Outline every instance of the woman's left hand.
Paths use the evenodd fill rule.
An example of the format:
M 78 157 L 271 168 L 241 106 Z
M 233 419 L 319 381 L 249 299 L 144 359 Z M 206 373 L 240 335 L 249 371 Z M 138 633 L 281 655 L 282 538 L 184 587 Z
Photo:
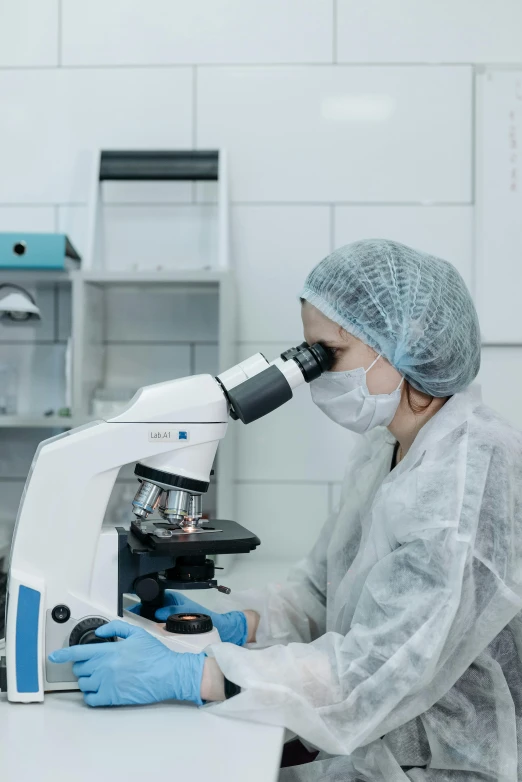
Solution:
M 129 705 L 145 704 L 170 699 L 191 701 L 199 705 L 203 703 L 200 690 L 206 654 L 180 653 L 174 652 L 146 631 L 117 619 L 97 628 L 95 634 L 100 638 L 118 637 L 125 640 L 120 642 L 77 645 L 56 651 L 49 655 L 49 660 L 54 663 L 73 662 L 73 672 L 78 678 L 78 684 L 84 695 L 85 702 L 90 706 Z

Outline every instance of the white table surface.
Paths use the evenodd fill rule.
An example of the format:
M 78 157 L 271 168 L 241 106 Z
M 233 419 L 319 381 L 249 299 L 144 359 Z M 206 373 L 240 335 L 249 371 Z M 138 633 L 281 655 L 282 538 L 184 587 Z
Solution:
M 9 704 L 5 694 L 0 694 L 0 782 L 88 782 L 121 779 L 129 782 L 167 778 L 200 782 L 273 782 L 277 781 L 284 736 L 283 728 L 223 718 L 191 705 L 169 702 L 143 707 L 93 708 L 86 706 L 79 692 L 46 694 L 44 704 Z M 261 586 L 270 581 L 283 579 L 291 563 L 262 561 L 252 554 L 244 557 L 226 558 L 224 571 L 217 571 L 217 579 L 234 590 Z M 211 607 L 218 595 L 213 589 L 186 593 Z
M 84 704 L 81 694 L 76 691 L 46 694 L 44 704 L 12 704 L 7 702 L 5 694 L 0 695 L 0 781 L 5 782 L 87 782 L 121 779 L 126 782 L 169 779 L 196 782 L 245 782 L 275 782 L 278 776 L 284 729 L 271 726 L 234 720 L 214 715 L 204 708 L 170 702 L 140 707 L 90 708 Z

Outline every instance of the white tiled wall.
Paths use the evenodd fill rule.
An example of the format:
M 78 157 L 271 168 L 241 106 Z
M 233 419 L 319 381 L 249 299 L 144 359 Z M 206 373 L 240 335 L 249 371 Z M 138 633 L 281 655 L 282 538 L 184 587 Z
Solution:
M 146 146 L 150 148 L 186 147 L 191 146 L 193 74 L 190 68 L 107 68 L 72 69 L 61 68 L 0 69 L 0 104 L 2 111 L 0 158 L 0 203 L 55 203 L 86 202 L 89 180 L 90 149 L 94 147 L 109 148 Z M 16 6 L 16 0 L 9 0 L 8 7 Z
M 238 357 L 262 350 L 269 356 L 302 338 L 297 296 L 307 271 L 334 247 L 367 236 L 387 236 L 450 259 L 473 290 L 476 276 L 473 234 L 475 211 L 473 68 L 487 63 L 520 62 L 521 5 L 519 0 L 422 3 L 412 0 L 90 0 L 0 0 L 0 230 L 65 230 L 81 251 L 85 249 L 89 151 L 92 147 L 227 148 L 230 162 L 231 234 L 238 298 Z M 344 463 L 354 438 L 321 416 L 303 389 L 294 402 L 260 423 L 239 426 L 238 493 L 239 520 L 259 532 L 266 558 L 292 559 L 309 545 L 329 508 L 337 501 Z M 211 213 L 216 196 L 211 185 L 113 183 L 105 187 L 107 242 L 114 264 L 130 258 L 134 264 L 182 263 L 185 253 L 204 264 L 212 238 L 195 227 L 197 215 Z M 196 321 L 178 300 L 174 311 L 155 306 L 155 320 L 140 312 L 133 292 L 118 291 L 110 299 L 108 365 L 114 383 L 127 383 L 134 366 L 136 343 L 165 340 L 168 345 L 151 348 L 147 360 L 152 374 L 170 363 L 179 371 L 217 371 L 212 302 Z M 500 392 L 506 415 L 521 424 L 517 393 L 521 378 L 519 349 L 487 348 L 481 376 L 487 400 L 496 403 Z M 60 349 L 69 329 L 67 298 L 60 295 L 41 300 L 48 317 L 39 338 L 50 351 Z M 20 479 L 38 433 L 25 434 L 16 448 L 0 447 L 1 474 Z M 11 453 L 16 475 L 3 467 L 6 453 Z M 5 495 L 14 498 L 22 484 L 18 480 Z
M 230 0 L 218 2 L 211 0 L 149 0 L 145 3 L 125 0 L 92 0 L 87 4 L 80 0 L 63 0 L 63 65 L 152 65 L 206 63 L 220 64 L 241 63 L 330 63 L 333 31 L 331 4 L 322 0 L 265 0 L 261 3 L 250 0 Z M 113 45 L 116 32 L 118 45 Z
M 340 202 L 469 202 L 471 198 L 472 104 L 472 70 L 468 67 L 386 67 L 308 66 L 203 68 L 198 71 L 197 97 L 197 142 L 200 147 L 223 146 L 230 150 L 230 163 L 233 198 L 240 201 Z
M 237 205 L 232 208 L 231 217 L 232 240 L 238 291 L 238 333 L 240 341 L 255 343 L 261 341 L 289 342 L 302 341 L 302 327 L 300 313 L 299 293 L 306 273 L 331 250 L 332 207 L 326 205 Z
M 520 403 L 520 393 L 522 369 L 522 345 L 499 348 L 487 347 L 483 350 L 481 371 L 479 377 L 482 386 L 484 401 L 499 411 L 513 424 L 522 429 L 522 411 Z
M 0 67 L 52 67 L 57 65 L 59 61 L 59 0 L 2 0 L 0 7 Z
M 0 231 L 25 231 L 30 230 L 36 232 L 46 232 L 55 230 L 55 209 L 51 206 L 16 206 L 2 205 L 0 208 Z
M 337 56 L 339 62 L 414 63 L 506 63 L 521 62 L 519 31 L 522 26 L 522 6 L 518 0 L 478 0 L 419 2 L 415 0 L 382 0 L 337 0 Z
M 297 560 L 305 556 L 313 544 L 327 516 L 329 499 L 328 485 L 293 484 L 289 482 L 285 484 L 275 484 L 243 483 L 238 486 L 238 499 L 237 506 L 238 522 L 256 531 L 261 540 L 261 546 L 255 554 L 256 558 L 272 560 L 281 558 L 283 552 Z

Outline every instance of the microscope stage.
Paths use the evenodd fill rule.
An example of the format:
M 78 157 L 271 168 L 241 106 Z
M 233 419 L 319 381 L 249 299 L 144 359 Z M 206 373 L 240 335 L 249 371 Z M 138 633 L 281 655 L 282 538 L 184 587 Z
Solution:
M 259 538 L 247 529 L 232 520 L 212 520 L 206 523 L 196 532 L 183 532 L 161 521 L 150 520 L 142 531 L 133 521 L 127 540 L 129 547 L 134 554 L 146 553 L 150 555 L 182 556 L 187 555 L 249 553 L 261 544 Z M 174 534 L 170 537 L 162 538 L 147 531 L 152 526 L 159 530 L 168 529 L 172 530 Z

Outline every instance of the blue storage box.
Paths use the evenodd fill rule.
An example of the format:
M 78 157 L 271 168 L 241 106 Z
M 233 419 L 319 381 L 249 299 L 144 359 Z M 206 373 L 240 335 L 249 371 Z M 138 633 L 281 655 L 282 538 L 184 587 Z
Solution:
M 0 233 L 0 269 L 57 270 L 65 270 L 76 266 L 81 259 L 78 253 L 66 235 L 54 233 Z

